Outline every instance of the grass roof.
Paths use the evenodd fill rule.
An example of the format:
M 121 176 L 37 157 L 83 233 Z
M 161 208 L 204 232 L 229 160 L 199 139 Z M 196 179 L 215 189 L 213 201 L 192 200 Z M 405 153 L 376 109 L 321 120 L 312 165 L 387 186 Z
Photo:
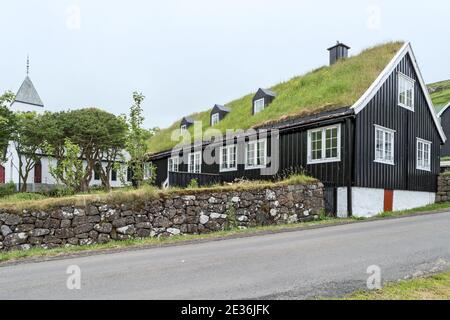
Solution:
M 342 60 L 331 66 L 323 66 L 304 75 L 295 77 L 288 81 L 280 83 L 269 88 L 277 94 L 275 100 L 261 112 L 252 116 L 252 99 L 255 93 L 251 93 L 226 105 L 231 111 L 225 118 L 212 128 L 221 130 L 224 134 L 227 129 L 248 129 L 266 123 L 284 119 L 288 117 L 308 115 L 349 106 L 356 102 L 375 80 L 402 46 L 404 42 L 389 42 L 364 50 L 358 55 Z M 172 132 L 179 129 L 181 118 L 168 128 L 162 130 L 149 140 L 150 153 L 155 153 L 173 148 L 180 141 L 171 141 Z M 202 121 L 204 131 L 210 127 L 210 107 L 207 111 L 186 115 L 198 121 Z M 193 136 L 193 126 L 188 129 Z
M 435 105 L 436 111 L 437 112 L 450 102 L 450 80 L 444 80 L 446 81 L 442 81 L 428 85 L 428 88 L 430 92 L 433 103 Z

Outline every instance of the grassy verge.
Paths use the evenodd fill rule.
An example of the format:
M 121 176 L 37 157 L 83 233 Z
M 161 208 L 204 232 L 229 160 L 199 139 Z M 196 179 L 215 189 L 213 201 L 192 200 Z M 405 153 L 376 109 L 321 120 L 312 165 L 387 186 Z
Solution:
M 394 283 L 390 283 L 380 290 L 368 292 L 357 292 L 344 297 L 345 300 L 450 300 L 450 270 L 445 272 L 423 278 L 419 278 L 408 280 L 404 280 Z
M 349 218 L 339 219 L 322 216 L 316 221 L 293 224 L 254 227 L 246 229 L 236 229 L 213 232 L 208 234 L 196 235 L 182 235 L 164 238 L 156 238 L 134 239 L 119 241 L 112 241 L 105 244 L 97 244 L 82 246 L 73 246 L 50 249 L 35 248 L 25 251 L 18 251 L 0 252 L 0 262 L 12 261 L 26 258 L 49 257 L 68 255 L 83 252 L 98 251 L 155 246 L 160 246 L 177 243 L 178 244 L 188 243 L 192 241 L 211 240 L 217 239 L 232 238 L 238 236 L 248 236 L 274 232 L 279 232 L 293 230 L 300 230 L 320 226 L 335 225 L 353 223 L 360 221 L 370 221 L 393 217 L 405 216 L 418 213 L 431 213 L 450 208 L 450 202 L 445 203 L 435 204 L 424 207 L 408 210 L 393 212 L 387 212 L 371 218 Z

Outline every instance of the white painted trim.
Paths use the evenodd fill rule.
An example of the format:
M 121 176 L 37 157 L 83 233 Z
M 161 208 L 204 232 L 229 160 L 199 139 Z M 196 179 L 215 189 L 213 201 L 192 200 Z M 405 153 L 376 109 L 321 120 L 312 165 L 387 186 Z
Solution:
M 437 113 L 437 117 L 440 118 L 443 113 L 450 107 L 450 102 L 445 106 Z
M 220 119 L 220 117 L 219 113 L 215 113 L 211 115 L 211 125 L 213 126 L 218 123 L 219 123 Z M 214 121 L 215 120 L 217 121 Z
M 225 146 L 220 147 L 219 152 L 219 158 L 220 156 L 219 163 L 219 171 L 222 172 L 228 172 L 237 171 L 237 162 L 238 150 L 238 146 L 235 144 L 231 145 Z M 229 156 L 228 149 L 230 149 L 234 147 L 235 149 L 235 163 L 234 167 L 224 169 L 222 168 L 223 156 L 223 150 L 226 149 L 227 155 L 227 163 L 230 160 L 228 156 Z
M 332 125 L 308 130 L 307 135 L 307 164 L 317 164 L 324 163 L 341 162 L 341 124 Z M 329 158 L 325 158 L 326 148 L 326 129 L 333 129 L 337 127 L 337 157 Z M 312 158 L 312 148 L 311 133 L 319 131 L 323 132 L 322 133 L 322 141 L 321 152 L 322 158 L 314 160 Z
M 245 147 L 245 152 L 244 158 L 245 162 L 245 170 L 249 170 L 266 168 L 267 164 L 267 139 L 257 139 L 259 140 L 250 141 L 246 142 Z M 260 141 L 264 142 L 264 148 L 265 154 L 263 160 L 264 158 L 264 164 L 258 165 L 248 166 L 247 163 L 247 149 L 249 144 L 254 144 L 256 145 L 255 152 L 255 160 L 257 156 L 257 150 L 258 142 L 262 142 Z
M 256 100 L 253 102 L 253 114 L 256 114 L 264 110 L 265 106 L 265 98 L 261 98 Z M 256 112 L 256 108 L 255 107 L 257 102 L 259 102 L 262 101 L 263 106 L 261 110 L 257 111 Z
M 195 155 L 197 154 L 201 155 L 199 156 L 200 162 L 200 169 L 198 173 L 200 173 L 202 172 L 202 152 L 200 151 L 196 151 L 198 152 L 193 152 L 189 153 L 188 158 L 188 172 L 191 173 L 196 173 L 198 172 L 195 172 Z M 190 171 L 191 163 L 191 155 L 193 155 L 194 157 L 194 171 Z
M 355 110 L 355 114 L 361 112 L 375 95 L 388 78 L 395 69 L 395 68 L 401 60 L 407 54 L 409 54 L 415 71 L 419 80 L 420 86 L 425 96 L 429 109 L 432 114 L 433 120 L 443 142 L 446 142 L 447 139 L 440 124 L 436 115 L 434 107 L 431 98 L 424 81 L 419 68 L 413 51 L 410 42 L 404 44 L 402 48 L 398 52 L 368 89 L 354 104 L 351 108 Z
M 183 124 L 185 125 L 181 125 L 180 127 L 180 131 L 181 135 L 185 134 L 187 130 L 187 125 Z
M 170 170 L 169 171 L 170 167 L 170 160 L 175 160 L 176 158 L 177 162 L 177 171 L 171 171 L 174 172 L 179 172 L 180 158 L 179 156 L 175 156 L 173 157 L 169 157 L 167 161 L 167 174 L 169 174 Z
M 432 142 L 427 140 L 426 140 L 416 137 L 416 169 L 419 170 L 430 172 L 431 172 L 431 162 Z M 429 167 L 425 167 L 419 166 L 418 160 L 419 152 L 419 143 L 429 145 L 428 159 Z
M 375 133 L 374 138 L 375 138 L 374 145 L 375 151 L 374 155 L 375 157 L 374 162 L 384 164 L 391 165 L 395 165 L 395 135 L 396 131 L 392 129 L 388 128 L 376 124 L 374 125 L 375 129 Z M 391 142 L 392 148 L 392 161 L 388 161 L 383 159 L 378 159 L 376 158 L 377 154 L 377 130 L 384 132 L 388 132 L 388 133 L 392 134 Z M 384 140 L 384 134 L 383 136 L 383 142 Z
M 414 112 L 415 108 L 415 80 L 404 74 L 402 72 L 398 71 L 397 91 L 397 102 L 399 106 L 404 108 L 410 111 Z M 412 107 L 407 106 L 407 105 L 400 102 L 400 81 L 403 80 L 410 83 L 413 87 L 412 98 Z M 404 98 L 407 100 L 407 97 Z

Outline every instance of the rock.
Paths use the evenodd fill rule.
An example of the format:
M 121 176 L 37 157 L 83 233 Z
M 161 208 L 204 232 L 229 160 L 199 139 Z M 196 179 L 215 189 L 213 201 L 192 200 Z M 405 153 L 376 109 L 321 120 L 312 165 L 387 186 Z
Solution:
M 94 230 L 95 230 L 101 233 L 110 233 L 112 231 L 113 225 L 110 223 L 100 223 L 102 224 L 98 224 L 94 225 Z
M 69 228 L 71 225 L 71 220 L 65 219 L 63 220 L 61 220 L 61 228 Z
M 267 189 L 266 192 L 266 200 L 271 201 L 276 200 L 276 193 L 274 191 Z
M 239 222 L 246 222 L 248 221 L 248 217 L 244 215 L 240 215 L 242 216 L 238 216 L 237 219 Z
M 131 235 L 135 233 L 135 227 L 133 225 L 130 225 L 126 226 L 119 228 L 116 229 L 117 232 L 124 235 Z
M 125 218 L 119 218 L 117 219 L 112 222 L 112 226 L 115 226 L 113 227 L 118 228 L 126 226 L 128 223 L 127 224 L 127 219 Z
M 136 236 L 140 238 L 145 238 L 150 236 L 151 232 L 151 230 L 147 229 L 138 229 L 136 232 Z
M 9 226 L 5 225 L 2 225 L 0 228 L 0 230 L 1 234 L 5 237 L 11 234 L 12 232 L 12 231 Z
M 75 235 L 76 234 L 80 234 L 89 232 L 89 231 L 93 230 L 93 224 L 91 223 L 87 223 L 82 225 L 81 225 L 74 228 Z
M 181 233 L 180 229 L 174 228 L 168 228 L 166 231 L 173 235 L 179 235 Z
M 9 246 L 14 246 L 18 245 L 23 244 L 25 243 L 28 237 L 29 236 L 25 233 L 24 232 L 20 233 L 13 233 L 6 236 L 3 242 L 4 242 L 4 245 Z
M 278 213 L 277 209 L 271 209 L 270 211 L 270 215 L 273 217 L 275 217 Z
M 240 202 L 240 198 L 236 196 L 232 197 L 231 201 L 234 203 L 236 203 Z
M 88 208 L 87 213 L 87 215 L 98 215 L 99 213 L 99 211 L 97 207 L 92 205 L 91 204 Z
M 166 228 L 170 226 L 170 221 L 167 217 L 161 216 L 159 216 L 154 220 L 153 224 L 155 227 L 159 227 Z
M 35 229 L 31 232 L 31 236 L 36 237 L 38 237 L 50 234 L 50 230 L 48 229 Z
M 86 239 L 80 239 L 79 244 L 83 246 L 84 245 L 89 245 L 93 244 L 93 240 L 88 238 Z
M 72 230 L 68 228 L 63 228 L 59 229 L 56 229 L 55 232 L 54 236 L 57 238 L 65 239 L 69 238 L 73 238 L 75 236 L 75 232 Z
M 209 221 L 209 217 L 206 215 L 202 214 L 201 216 L 200 214 L 200 218 L 199 220 L 201 224 L 205 224 Z
M 135 224 L 136 228 L 141 229 L 150 229 L 152 228 L 152 224 L 149 222 L 141 222 L 139 223 Z
M 60 217 L 63 219 L 71 219 L 75 216 L 74 215 L 73 211 L 69 211 L 61 210 Z
M 85 210 L 77 208 L 75 208 L 73 212 L 73 215 L 76 216 L 84 216 L 85 214 Z
M 21 221 L 21 217 L 19 215 L 15 214 L 7 214 L 4 216 L 4 220 L 5 224 L 11 226 L 19 224 Z
M 197 198 L 193 195 L 185 195 L 187 196 L 183 196 L 182 199 L 182 200 L 187 201 L 195 201 L 196 199 Z
M 106 234 L 99 234 L 97 240 L 98 243 L 106 243 L 110 241 L 111 240 L 110 235 Z
M 293 214 L 295 215 L 291 215 L 288 219 L 288 223 L 296 223 L 298 222 L 298 218 L 297 214 Z

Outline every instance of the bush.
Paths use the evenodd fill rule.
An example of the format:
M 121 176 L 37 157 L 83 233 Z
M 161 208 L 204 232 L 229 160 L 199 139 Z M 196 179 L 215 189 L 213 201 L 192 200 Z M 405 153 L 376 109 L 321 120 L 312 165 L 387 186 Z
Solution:
M 56 187 L 56 188 L 43 192 L 43 195 L 50 197 L 56 198 L 74 195 L 75 194 L 73 190 L 69 188 L 61 187 Z
M 15 193 L 16 193 L 16 187 L 14 183 L 12 182 L 8 182 L 10 183 L 2 184 L 0 186 L 0 198 L 11 195 Z
M 188 185 L 187 186 L 188 189 L 194 189 L 199 188 L 198 180 L 196 179 L 191 179 Z

